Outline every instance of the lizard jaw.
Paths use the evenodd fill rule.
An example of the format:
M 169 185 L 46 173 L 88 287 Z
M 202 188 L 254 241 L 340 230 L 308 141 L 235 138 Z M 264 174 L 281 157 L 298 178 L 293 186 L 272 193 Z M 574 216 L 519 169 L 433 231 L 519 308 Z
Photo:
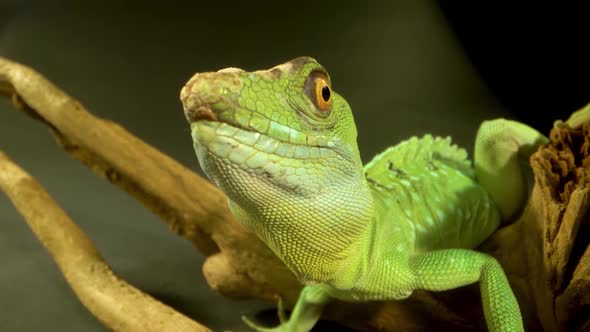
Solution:
M 322 159 L 326 162 L 339 163 L 339 158 L 335 151 L 326 147 L 313 147 L 298 145 L 282 141 L 264 134 L 235 126 L 229 123 L 221 121 L 200 120 L 191 123 L 191 132 L 197 157 L 201 167 L 210 179 L 226 193 L 244 192 L 243 196 L 248 196 L 248 190 L 240 187 L 247 181 L 266 188 L 288 192 L 298 195 L 311 195 L 322 191 L 326 184 L 325 179 L 314 171 L 319 166 L 313 166 Z

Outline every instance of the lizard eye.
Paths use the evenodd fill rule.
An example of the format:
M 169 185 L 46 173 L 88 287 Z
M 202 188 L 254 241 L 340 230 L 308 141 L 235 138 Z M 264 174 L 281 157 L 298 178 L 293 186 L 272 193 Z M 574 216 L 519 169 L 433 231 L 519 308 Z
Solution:
M 331 89 L 329 83 L 326 78 L 321 77 L 316 78 L 314 83 L 315 87 L 315 95 L 316 103 L 318 107 L 321 111 L 328 111 L 332 104 L 332 96 Z
M 306 89 L 309 96 L 323 116 L 327 115 L 331 109 L 332 103 L 332 92 L 329 80 L 327 78 L 324 74 L 316 72 L 310 75 L 306 84 Z

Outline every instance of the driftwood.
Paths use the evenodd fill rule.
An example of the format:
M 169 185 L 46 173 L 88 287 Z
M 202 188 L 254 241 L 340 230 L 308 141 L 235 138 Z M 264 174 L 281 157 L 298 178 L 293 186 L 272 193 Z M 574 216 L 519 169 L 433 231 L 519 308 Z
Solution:
M 293 304 L 301 287 L 294 277 L 273 253 L 229 213 L 224 195 L 208 182 L 126 131 L 115 123 L 95 117 L 86 111 L 83 106 L 31 69 L 0 57 L 0 95 L 11 97 L 15 106 L 48 126 L 63 149 L 100 175 L 127 192 L 161 217 L 174 232 L 190 240 L 207 258 L 202 270 L 210 286 L 224 295 L 236 297 L 256 297 L 274 301 L 279 295 L 288 304 Z M 520 219 L 495 233 L 481 248 L 499 259 L 505 269 L 521 306 L 528 330 L 590 330 L 590 284 L 589 213 L 590 123 L 576 129 L 562 126 L 553 130 L 550 143 L 530 157 L 536 183 L 532 195 Z M 4 155 L 0 153 L 0 185 L 46 247 L 83 304 L 108 327 L 123 331 L 198 331 L 207 329 L 115 277 L 91 243 L 47 194 L 39 184 Z M 410 299 L 394 302 L 359 304 L 333 303 L 326 311 L 326 318 L 360 330 L 407 331 L 442 330 L 485 330 L 477 285 L 441 293 L 416 292 Z M 55 224 L 59 225 L 62 234 L 53 234 L 53 229 Z M 46 214 L 36 213 L 43 208 Z M 116 288 L 130 291 L 117 292 Z

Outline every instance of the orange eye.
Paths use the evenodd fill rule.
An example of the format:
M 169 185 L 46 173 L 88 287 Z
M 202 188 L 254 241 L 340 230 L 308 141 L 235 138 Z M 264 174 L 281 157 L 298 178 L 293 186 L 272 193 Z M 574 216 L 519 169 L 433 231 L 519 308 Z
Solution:
M 314 82 L 315 88 L 315 95 L 316 103 L 318 107 L 321 111 L 327 111 L 331 108 L 332 104 L 332 92 L 328 80 L 322 77 L 317 77 Z

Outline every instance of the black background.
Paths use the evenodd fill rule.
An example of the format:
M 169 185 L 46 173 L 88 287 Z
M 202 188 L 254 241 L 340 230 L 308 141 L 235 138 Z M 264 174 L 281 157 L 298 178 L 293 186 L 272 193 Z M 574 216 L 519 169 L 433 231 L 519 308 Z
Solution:
M 477 69 L 484 82 L 508 111 L 519 116 L 534 127 L 545 130 L 549 129 L 556 117 L 567 117 L 573 109 L 578 109 L 589 102 L 590 91 L 588 79 L 590 73 L 588 59 L 587 43 L 590 30 L 584 15 L 587 11 L 583 6 L 578 4 L 556 5 L 556 3 L 523 3 L 517 4 L 505 2 L 471 2 L 441 1 L 440 6 L 469 58 Z

